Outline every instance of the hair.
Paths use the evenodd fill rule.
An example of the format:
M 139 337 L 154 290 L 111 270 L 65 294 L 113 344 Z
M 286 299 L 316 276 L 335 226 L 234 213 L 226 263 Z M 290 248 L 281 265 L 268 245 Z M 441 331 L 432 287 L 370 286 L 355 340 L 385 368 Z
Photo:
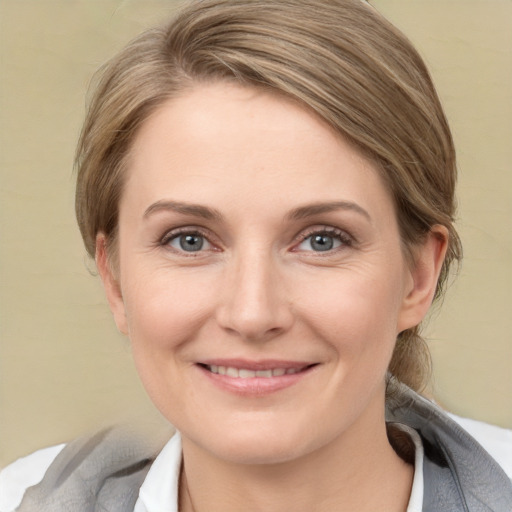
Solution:
M 168 24 L 142 33 L 99 71 L 78 145 L 75 164 L 77 170 L 76 215 L 87 252 L 94 257 L 97 233 L 104 233 L 108 250 L 115 251 L 119 201 L 122 194 L 129 151 L 140 126 L 163 103 L 186 92 L 198 84 L 215 81 L 226 81 L 269 90 L 295 101 L 316 114 L 374 163 L 393 197 L 403 245 L 409 255 L 435 224 L 445 226 L 449 233 L 448 248 L 434 298 L 441 297 L 452 262 L 461 259 L 461 244 L 454 227 L 456 169 L 454 145 L 448 124 L 428 71 L 422 59 L 407 38 L 368 4 L 361 0 L 196 0 L 186 4 Z M 431 356 L 417 326 L 399 334 L 389 370 L 398 379 L 420 392 L 429 382 Z

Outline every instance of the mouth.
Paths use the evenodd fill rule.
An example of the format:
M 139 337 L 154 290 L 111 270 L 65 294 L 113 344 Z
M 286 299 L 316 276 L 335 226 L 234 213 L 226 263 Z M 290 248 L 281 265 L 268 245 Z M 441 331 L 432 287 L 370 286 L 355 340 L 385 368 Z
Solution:
M 210 382 L 224 390 L 238 395 L 251 396 L 260 396 L 270 394 L 290 387 L 300 382 L 313 372 L 319 363 L 275 361 L 254 362 L 226 360 L 218 360 L 198 363 L 197 366 Z

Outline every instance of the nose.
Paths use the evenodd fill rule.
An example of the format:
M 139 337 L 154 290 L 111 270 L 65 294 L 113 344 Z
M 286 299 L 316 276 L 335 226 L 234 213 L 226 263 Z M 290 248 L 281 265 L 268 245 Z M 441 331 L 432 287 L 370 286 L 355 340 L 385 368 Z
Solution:
M 248 341 L 265 341 L 272 339 L 288 330 L 293 322 L 293 314 L 292 307 L 287 297 L 286 287 L 283 279 L 280 274 L 277 262 L 273 261 L 272 255 L 254 249 L 245 251 L 230 265 L 225 270 L 225 277 L 220 295 L 219 305 L 217 309 L 217 320 L 220 326 L 231 334 L 235 334 Z

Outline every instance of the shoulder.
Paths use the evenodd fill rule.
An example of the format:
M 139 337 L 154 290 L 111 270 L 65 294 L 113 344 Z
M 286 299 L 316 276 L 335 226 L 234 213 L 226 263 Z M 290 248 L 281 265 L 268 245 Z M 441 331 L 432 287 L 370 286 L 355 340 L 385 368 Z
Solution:
M 47 470 L 52 463 L 65 446 L 65 444 L 58 445 L 41 449 L 27 456 L 17 460 L 0 471 L 0 512 L 13 512 L 20 503 L 27 488 L 37 484 L 42 480 Z
M 485 503 L 490 510 L 505 510 L 504 505 L 512 503 L 512 491 L 510 466 L 512 461 L 510 431 L 480 422 L 450 416 L 437 405 L 391 377 L 388 384 L 386 421 L 405 423 L 419 432 L 425 449 L 424 477 L 429 484 L 429 502 L 433 511 L 444 500 L 449 498 L 458 506 L 466 501 L 469 507 Z
M 507 429 L 472 419 L 459 417 L 453 414 L 448 415 L 454 420 L 478 442 L 504 470 L 508 477 L 512 480 L 512 430 Z
M 37 503 L 38 510 L 55 511 L 55 506 L 66 504 L 65 510 L 83 510 L 85 495 L 95 494 L 98 504 L 106 505 L 105 510 L 129 510 L 138 495 L 138 490 L 154 459 L 171 435 L 169 428 L 147 431 L 124 426 L 101 430 L 93 435 L 81 437 L 67 444 L 37 452 L 8 466 L 2 473 L 0 484 L 0 512 L 11 512 L 19 507 L 25 510 L 34 510 Z M 115 507 L 110 503 L 115 498 Z

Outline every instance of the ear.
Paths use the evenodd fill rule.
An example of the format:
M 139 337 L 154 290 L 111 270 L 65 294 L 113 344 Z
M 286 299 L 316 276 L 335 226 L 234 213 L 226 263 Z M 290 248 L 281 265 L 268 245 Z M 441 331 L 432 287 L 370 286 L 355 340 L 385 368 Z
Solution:
M 127 321 L 125 308 L 121 290 L 118 278 L 114 272 L 108 255 L 106 239 L 105 235 L 101 233 L 96 236 L 96 242 L 95 261 L 101 278 L 108 302 L 116 324 L 119 331 L 126 335 L 128 334 Z
M 406 295 L 402 303 L 398 324 L 398 332 L 417 326 L 426 315 L 432 303 L 441 269 L 444 261 L 447 249 L 449 236 L 448 231 L 444 226 L 434 225 L 423 242 L 413 249 L 413 262 L 409 271 L 410 283 L 406 290 Z

